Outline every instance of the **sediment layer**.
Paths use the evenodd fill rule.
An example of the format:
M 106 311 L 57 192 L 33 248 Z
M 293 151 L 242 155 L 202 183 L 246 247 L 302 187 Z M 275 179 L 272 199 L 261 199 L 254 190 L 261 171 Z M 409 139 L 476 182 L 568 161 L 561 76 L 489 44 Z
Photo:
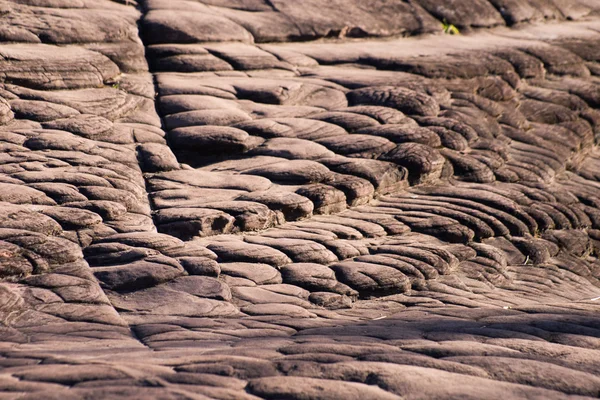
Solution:
M 0 398 L 220 398 L 359 399 L 416 398 L 564 398 L 574 395 L 597 397 L 600 392 L 600 281 L 600 53 L 599 6 L 593 1 L 409 1 L 381 2 L 165 1 L 14 0 L 0 4 L 0 364 Z M 462 35 L 444 35 L 441 21 L 457 26 Z

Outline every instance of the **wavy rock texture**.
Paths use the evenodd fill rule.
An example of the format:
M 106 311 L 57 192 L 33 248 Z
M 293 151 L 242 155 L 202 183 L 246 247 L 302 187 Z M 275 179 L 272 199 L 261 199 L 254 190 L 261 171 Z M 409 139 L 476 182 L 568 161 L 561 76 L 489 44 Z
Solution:
M 294 2 L 251 0 L 160 1 L 12 0 L 0 4 L 0 398 L 371 399 L 593 398 L 600 396 L 600 150 L 600 60 L 599 5 L 593 0 L 455 0 Z M 442 35 L 441 20 L 456 25 L 465 35 Z

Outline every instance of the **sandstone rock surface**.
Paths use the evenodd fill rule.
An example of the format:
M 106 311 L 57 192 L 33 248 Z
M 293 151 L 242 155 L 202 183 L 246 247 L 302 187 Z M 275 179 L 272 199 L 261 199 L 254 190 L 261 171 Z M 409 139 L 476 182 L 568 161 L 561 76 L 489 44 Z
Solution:
M 171 1 L 7 0 L 0 3 L 0 399 L 146 398 L 225 399 L 455 399 L 596 398 L 600 392 L 600 68 L 600 4 L 591 0 L 451 0 L 331 1 L 229 0 Z M 441 22 L 456 25 L 462 35 L 444 35 Z

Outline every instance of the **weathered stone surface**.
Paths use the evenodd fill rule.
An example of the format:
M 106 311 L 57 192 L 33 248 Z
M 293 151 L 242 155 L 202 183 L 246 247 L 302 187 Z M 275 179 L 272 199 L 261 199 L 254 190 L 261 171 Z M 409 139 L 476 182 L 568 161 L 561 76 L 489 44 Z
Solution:
M 166 282 L 183 274 L 183 268 L 179 265 L 159 256 L 151 256 L 144 260 L 138 261 L 121 266 L 98 267 L 94 269 L 94 274 L 105 288 L 112 290 L 136 290 L 155 285 L 159 283 Z
M 226 18 L 215 15 L 208 15 L 198 12 L 192 12 L 180 10 L 172 10 L 152 11 L 145 14 L 144 21 L 145 42 L 149 44 L 168 43 L 188 43 L 203 42 L 226 41 L 252 41 L 252 35 L 239 25 Z
M 280 266 L 290 262 L 290 259 L 283 253 L 278 250 L 256 244 L 247 243 L 240 240 L 230 240 L 226 241 L 211 242 L 207 243 L 207 248 L 217 254 L 220 261 L 247 262 L 255 262 L 264 263 L 275 266 Z
M 352 398 L 377 399 L 398 399 L 399 397 L 372 386 L 359 383 L 349 382 L 339 382 L 320 379 L 300 377 L 284 377 L 278 378 L 275 377 L 271 378 L 264 378 L 253 380 L 249 383 L 248 389 L 251 393 L 268 398 L 276 396 L 297 399 L 308 396 L 316 397 L 324 399 L 331 399 L 341 396 Z
M 296 285 L 312 291 L 329 291 L 350 296 L 356 296 L 357 292 L 337 280 L 333 270 L 327 267 L 318 264 L 304 263 L 297 263 L 284 266 L 281 270 L 283 279 L 287 283 Z
M 408 278 L 403 274 L 395 269 L 374 264 L 346 261 L 346 262 L 334 264 L 331 267 L 335 272 L 338 279 L 342 282 L 352 287 L 364 296 L 367 296 L 372 294 L 401 293 L 410 289 L 410 284 Z
M 409 171 L 409 180 L 414 183 L 423 183 L 432 181 L 441 177 L 445 161 L 444 157 L 436 150 L 428 146 L 417 143 L 405 143 L 397 146 L 380 157 L 381 160 L 393 162 L 405 168 Z
M 348 93 L 349 100 L 352 105 L 376 105 L 394 108 L 407 114 L 412 115 L 436 116 L 439 111 L 439 106 L 434 99 L 422 93 L 408 89 L 395 87 L 374 87 L 376 88 L 360 89 Z
M 3 72 L 0 76 L 0 81 L 7 83 L 13 83 L 36 89 L 71 89 L 102 86 L 107 81 L 116 77 L 119 73 L 118 67 L 109 59 L 103 55 L 76 47 L 65 48 L 62 53 L 57 53 L 54 47 L 41 44 L 4 44 L 0 50 L 2 68 Z
M 0 4 L 0 365 L 1 398 L 208 398 L 231 399 L 284 398 L 561 398 L 598 395 L 600 264 L 600 152 L 598 17 L 600 6 L 589 0 L 320 1 L 206 0 L 201 1 L 13 0 Z M 456 25 L 462 35 L 442 34 Z M 440 33 L 407 39 L 419 33 Z

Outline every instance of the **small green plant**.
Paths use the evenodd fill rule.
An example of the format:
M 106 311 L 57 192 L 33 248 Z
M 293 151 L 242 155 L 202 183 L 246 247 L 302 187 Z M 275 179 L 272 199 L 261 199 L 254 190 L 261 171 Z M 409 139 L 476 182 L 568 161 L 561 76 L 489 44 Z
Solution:
M 120 83 L 118 82 L 116 82 L 112 84 L 111 87 L 115 89 L 120 90 Z
M 446 19 L 443 19 L 442 24 L 442 28 L 445 34 L 455 35 L 459 35 L 460 33 L 459 29 L 454 25 L 450 23 L 448 23 Z

